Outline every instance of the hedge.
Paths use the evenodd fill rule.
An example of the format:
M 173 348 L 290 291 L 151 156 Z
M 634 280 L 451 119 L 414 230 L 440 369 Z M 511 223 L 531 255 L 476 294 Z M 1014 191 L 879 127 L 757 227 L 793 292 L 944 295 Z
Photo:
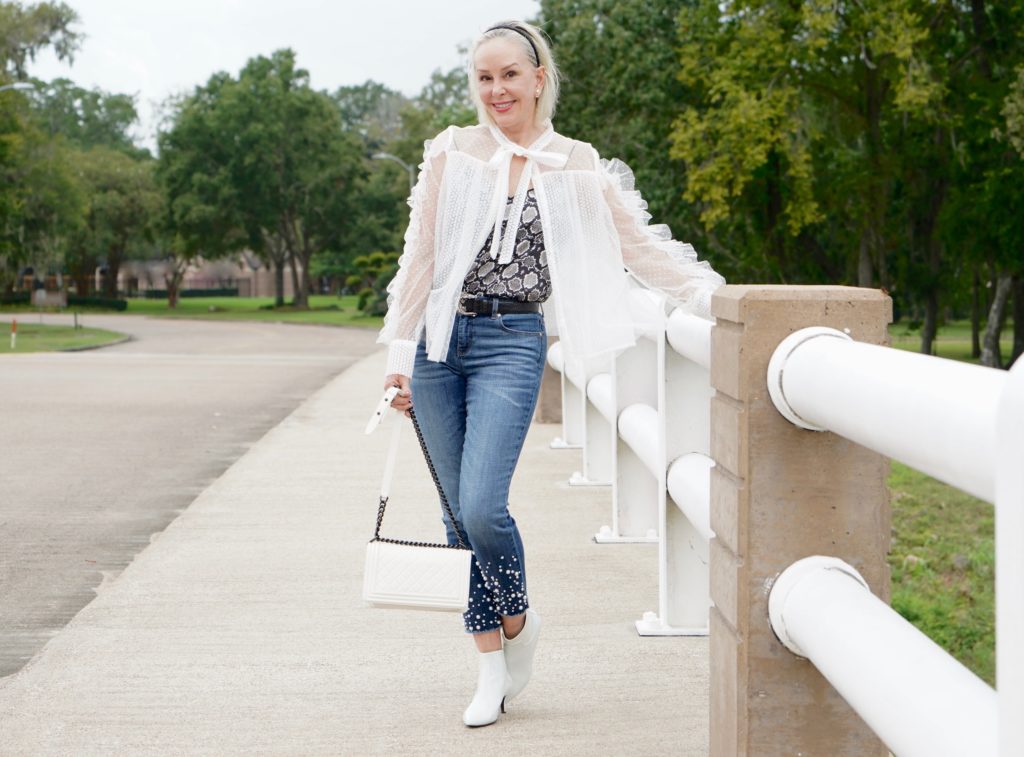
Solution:
M 95 296 L 80 296 L 68 293 L 67 298 L 67 306 L 92 307 L 123 311 L 127 310 L 128 302 L 124 299 Z M 31 305 L 31 297 L 29 292 L 13 292 L 11 293 L 0 293 L 0 305 Z
M 240 290 L 236 287 L 224 287 L 226 288 L 202 289 L 186 289 L 180 290 L 178 294 L 179 298 L 194 297 L 237 297 Z M 168 293 L 166 289 L 149 289 L 144 292 L 144 299 L 168 299 Z
M 128 304 L 126 299 L 117 299 L 94 296 L 81 296 L 68 294 L 67 301 L 68 306 L 93 307 L 111 309 L 119 311 L 123 311 L 127 310 Z

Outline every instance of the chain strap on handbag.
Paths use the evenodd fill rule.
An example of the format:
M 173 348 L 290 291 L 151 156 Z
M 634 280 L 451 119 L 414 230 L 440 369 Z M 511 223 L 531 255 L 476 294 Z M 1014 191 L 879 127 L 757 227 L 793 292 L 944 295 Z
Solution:
M 406 546 L 427 547 L 439 547 L 466 550 L 470 549 L 462 535 L 450 505 L 442 487 L 434 465 L 430 456 L 419 424 L 414 411 L 410 407 L 409 412 L 418 441 L 443 507 L 452 525 L 458 543 L 454 545 L 443 543 L 433 543 L 393 539 L 381 536 L 380 532 L 389 496 L 390 487 L 398 452 L 398 447 L 402 426 L 401 419 L 396 419 L 395 427 L 386 463 L 374 535 L 371 543 L 375 541 Z
M 445 495 L 425 444 L 421 430 L 414 414 L 410 412 L 419 442 L 436 488 L 459 543 L 453 545 L 384 538 L 380 533 L 397 456 L 401 429 L 404 424 L 401 419 L 396 419 L 381 492 L 374 538 L 367 544 L 362 598 L 372 606 L 384 609 L 403 609 L 465 612 L 468 608 L 473 554 L 457 525 L 450 504 Z

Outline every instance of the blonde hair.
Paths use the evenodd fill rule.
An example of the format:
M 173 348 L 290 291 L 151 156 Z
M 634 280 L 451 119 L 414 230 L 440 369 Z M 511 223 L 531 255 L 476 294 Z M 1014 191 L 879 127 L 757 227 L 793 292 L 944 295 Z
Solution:
M 474 42 L 469 51 L 468 77 L 470 94 L 477 111 L 479 122 L 483 124 L 495 124 L 492 115 L 480 98 L 474 67 L 475 54 L 479 46 L 487 41 L 498 38 L 516 41 L 524 51 L 526 59 L 536 68 L 543 67 L 545 71 L 545 78 L 541 93 L 536 102 L 535 122 L 539 124 L 553 117 L 558 102 L 559 86 L 559 73 L 545 35 L 538 27 L 521 21 L 512 20 L 499 22 L 480 35 Z

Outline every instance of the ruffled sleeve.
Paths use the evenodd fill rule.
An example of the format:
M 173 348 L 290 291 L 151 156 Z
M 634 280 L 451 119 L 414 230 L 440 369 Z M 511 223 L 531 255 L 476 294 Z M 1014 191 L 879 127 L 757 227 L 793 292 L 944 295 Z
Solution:
M 435 258 L 434 238 L 438 201 L 447 151 L 452 143 L 452 128 L 450 127 L 433 140 L 425 141 L 423 161 L 419 167 L 419 176 L 408 202 L 411 209 L 410 221 L 405 234 L 403 252 L 398 261 L 398 271 L 388 286 L 388 309 L 377 342 L 389 344 L 386 374 L 412 375 L 417 343 L 423 328 L 425 307 L 430 290 Z
M 628 269 L 646 286 L 663 292 L 675 305 L 706 319 L 711 319 L 710 307 L 712 292 L 725 283 L 723 277 L 712 269 L 708 262 L 698 260 L 696 251 L 690 244 L 673 240 L 668 226 L 663 224 L 649 225 L 651 216 L 647 211 L 647 204 L 635 188 L 635 178 L 629 167 L 619 159 L 603 160 L 594 152 L 605 187 L 604 192 L 619 237 L 623 260 Z

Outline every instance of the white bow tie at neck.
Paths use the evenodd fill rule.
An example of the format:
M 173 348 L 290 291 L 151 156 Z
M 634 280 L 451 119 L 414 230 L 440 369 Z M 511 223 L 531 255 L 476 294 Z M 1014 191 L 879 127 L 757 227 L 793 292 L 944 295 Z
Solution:
M 567 163 L 568 155 L 524 147 L 510 141 L 498 130 L 493 129 L 500 146 L 488 163 L 498 171 L 493 203 L 495 221 L 490 250 L 490 257 L 497 260 L 499 264 L 507 264 L 511 261 L 527 193 L 536 164 L 562 169 Z M 513 199 L 504 238 L 501 238 L 501 225 L 504 218 L 504 210 L 507 203 L 507 191 L 513 156 L 520 156 L 526 159 Z M 535 144 L 548 142 L 552 132 L 549 128 Z

